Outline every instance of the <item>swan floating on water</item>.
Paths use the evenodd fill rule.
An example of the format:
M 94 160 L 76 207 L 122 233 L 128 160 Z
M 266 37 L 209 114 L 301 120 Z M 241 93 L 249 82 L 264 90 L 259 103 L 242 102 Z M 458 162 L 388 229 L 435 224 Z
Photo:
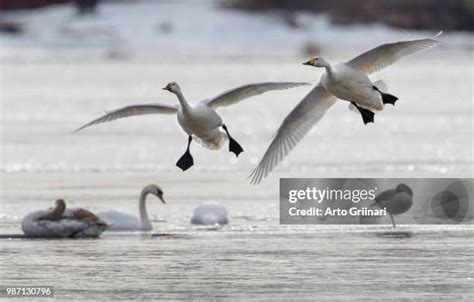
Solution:
M 148 214 L 146 208 L 146 200 L 148 193 L 156 196 L 160 199 L 162 203 L 166 203 L 163 197 L 163 192 L 159 186 L 152 184 L 145 186 L 141 192 L 139 199 L 139 210 L 140 218 L 130 214 L 117 211 L 108 211 L 99 213 L 98 216 L 106 222 L 109 226 L 108 231 L 149 231 L 154 229 L 149 219 Z
M 393 227 L 397 227 L 396 226 L 393 216 L 407 212 L 411 207 L 413 203 L 412 199 L 413 191 L 407 185 L 403 184 L 399 184 L 396 188 L 384 191 L 375 197 L 373 206 L 374 205 L 382 209 L 385 208 L 390 215 Z
M 191 219 L 191 224 L 200 225 L 225 225 L 229 222 L 228 218 L 228 214 L 226 209 L 223 205 L 215 203 L 205 202 L 196 207 L 194 211 L 193 215 Z
M 47 210 L 33 212 L 24 217 L 21 224 L 23 232 L 27 237 L 50 238 L 94 238 L 99 237 L 101 233 L 107 229 L 108 225 L 97 216 L 88 210 L 81 208 L 77 208 L 67 209 L 64 200 L 58 199 L 56 202 L 55 207 Z
M 249 84 L 227 91 L 211 99 L 202 101 L 196 104 L 189 104 L 185 98 L 179 85 L 175 82 L 171 82 L 163 89 L 169 91 L 177 96 L 180 105 L 174 106 L 156 103 L 152 104 L 141 104 L 128 106 L 114 110 L 86 124 L 75 131 L 76 132 L 93 125 L 110 121 L 131 116 L 149 114 L 176 114 L 181 127 L 188 135 L 187 149 L 180 159 L 175 164 L 184 171 L 193 166 L 194 162 L 190 152 L 190 145 L 194 137 L 198 138 L 201 143 L 210 149 L 219 149 L 226 137 L 229 139 L 229 151 L 234 153 L 237 157 L 244 150 L 230 134 L 227 127 L 223 122 L 221 117 L 216 113 L 215 109 L 219 107 L 232 105 L 248 98 L 270 91 L 287 89 L 304 85 L 309 83 L 282 82 L 273 82 Z M 225 134 L 219 130 L 220 127 L 224 130 Z
M 365 124 L 369 123 L 374 121 L 374 111 L 383 110 L 385 103 L 394 105 L 398 98 L 386 92 L 386 84 L 382 81 L 371 82 L 368 76 L 388 66 L 405 57 L 431 48 L 441 42 L 435 39 L 441 32 L 433 38 L 430 38 L 384 44 L 368 51 L 347 62 L 338 64 L 333 66 L 324 59 L 319 57 L 313 58 L 302 64 L 317 67 L 324 67 L 326 71 L 322 76 L 319 84 L 308 93 L 303 99 L 285 118 L 258 165 L 249 176 L 252 184 L 259 184 L 278 164 L 303 138 L 322 118 L 328 109 L 334 105 L 338 99 L 347 101 L 359 111 Z

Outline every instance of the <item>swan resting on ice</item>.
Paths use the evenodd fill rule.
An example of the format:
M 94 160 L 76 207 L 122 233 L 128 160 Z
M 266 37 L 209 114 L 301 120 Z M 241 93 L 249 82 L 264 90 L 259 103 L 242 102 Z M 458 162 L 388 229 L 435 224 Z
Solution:
M 24 235 L 28 237 L 47 238 L 96 238 L 107 229 L 108 225 L 97 216 L 88 210 L 81 208 L 76 208 L 68 209 L 63 199 L 57 199 L 55 207 L 47 210 L 37 211 L 31 213 L 24 217 L 21 224 Z
M 197 138 L 202 144 L 210 149 L 219 149 L 227 136 L 229 140 L 229 151 L 233 153 L 237 156 L 244 150 L 230 134 L 227 127 L 223 122 L 222 118 L 216 113 L 215 109 L 219 107 L 232 105 L 248 98 L 270 91 L 287 89 L 309 84 L 305 83 L 285 82 L 272 82 L 248 84 L 225 92 L 211 99 L 205 100 L 195 104 L 188 103 L 184 96 L 180 87 L 176 82 L 171 82 L 162 89 L 169 91 L 177 96 L 180 105 L 175 106 L 157 103 L 151 104 L 141 104 L 128 106 L 114 110 L 96 119 L 77 129 L 76 132 L 93 125 L 110 121 L 131 116 L 150 114 L 176 114 L 181 128 L 188 134 L 187 149 L 175 165 L 184 171 L 193 166 L 194 162 L 190 152 L 190 145 L 194 137 Z M 221 127 L 225 132 L 220 131 Z
M 430 49 L 441 42 L 436 39 L 441 32 L 433 38 L 430 38 L 384 44 L 368 51 L 347 62 L 333 65 L 321 57 L 313 58 L 302 64 L 317 67 L 325 68 L 325 72 L 322 76 L 320 81 L 286 117 L 278 129 L 272 141 L 263 156 L 258 165 L 250 175 L 251 183 L 256 184 L 262 181 L 283 159 L 323 117 L 328 109 L 332 107 L 338 99 L 347 101 L 359 111 L 365 124 L 374 122 L 374 111 L 383 110 L 385 103 L 394 105 L 398 98 L 386 92 L 386 84 L 382 81 L 372 82 L 367 76 L 390 65 L 407 56 Z
M 215 203 L 205 202 L 196 207 L 194 211 L 193 215 L 191 219 L 191 224 L 200 225 L 225 225 L 229 222 L 228 218 L 228 214 L 226 209 L 223 205 Z
M 411 207 L 413 203 L 412 199 L 413 195 L 413 191 L 407 185 L 403 184 L 399 184 L 396 188 L 384 191 L 375 197 L 373 206 L 376 206 L 382 209 L 385 208 L 390 215 L 393 227 L 397 227 L 396 226 L 393 216 L 407 212 Z
M 108 211 L 99 213 L 98 216 L 106 222 L 109 226 L 108 231 L 150 231 L 154 229 L 149 219 L 146 207 L 146 199 L 149 194 L 156 196 L 165 205 L 165 201 L 163 196 L 164 194 L 161 188 L 155 184 L 151 184 L 144 187 L 141 192 L 139 199 L 139 212 L 140 218 L 130 214 L 117 211 Z

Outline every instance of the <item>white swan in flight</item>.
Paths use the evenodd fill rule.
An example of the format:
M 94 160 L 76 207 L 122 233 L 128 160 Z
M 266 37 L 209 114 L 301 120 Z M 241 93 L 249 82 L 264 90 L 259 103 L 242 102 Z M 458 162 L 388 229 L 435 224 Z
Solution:
M 393 216 L 404 213 L 410 209 L 413 203 L 412 199 L 413 195 L 413 191 L 407 185 L 403 184 L 399 184 L 396 189 L 392 189 L 384 191 L 375 197 L 373 205 L 383 209 L 385 208 L 391 219 L 393 227 L 397 227 L 396 226 Z
M 94 238 L 99 237 L 101 233 L 107 229 L 108 225 L 97 216 L 88 210 L 81 208 L 77 208 L 67 209 L 64 200 L 58 199 L 54 207 L 47 210 L 32 212 L 23 218 L 21 226 L 26 237 L 51 238 Z
M 270 173 L 273 169 L 321 119 L 329 108 L 336 102 L 338 98 L 349 102 L 359 110 L 365 123 L 373 122 L 373 111 L 382 110 L 386 103 L 394 104 L 397 98 L 382 91 L 386 89 L 384 81 L 372 83 L 368 76 L 394 63 L 404 57 L 432 48 L 441 42 L 433 38 L 407 41 L 403 41 L 381 45 L 362 54 L 347 62 L 334 65 L 329 64 L 325 59 L 316 57 L 302 64 L 318 67 L 324 67 L 326 71 L 322 76 L 319 84 L 303 98 L 301 102 L 288 114 L 280 126 L 258 165 L 249 176 L 252 184 L 257 184 Z M 439 36 L 440 32 L 435 38 Z
M 146 200 L 148 193 L 157 196 L 162 203 L 166 203 L 163 196 L 164 194 L 160 187 L 154 184 L 149 185 L 145 186 L 141 192 L 139 199 L 139 212 L 140 218 L 130 214 L 117 211 L 108 211 L 99 213 L 98 216 L 106 222 L 109 226 L 108 231 L 149 231 L 154 229 L 149 219 L 148 214 L 146 208 Z
M 193 213 L 191 220 L 191 224 L 200 225 L 225 225 L 229 222 L 228 218 L 228 214 L 226 209 L 223 205 L 215 203 L 205 202 L 196 207 Z
M 169 91 L 176 95 L 180 104 L 179 106 L 174 106 L 162 104 L 143 104 L 127 106 L 110 112 L 96 119 L 77 129 L 76 132 L 93 125 L 118 119 L 131 116 L 149 114 L 176 114 L 181 127 L 188 135 L 187 149 L 180 159 L 175 164 L 184 171 L 193 166 L 194 162 L 190 152 L 190 145 L 193 138 L 198 138 L 204 145 L 211 149 L 219 149 L 226 136 L 219 130 L 220 126 L 226 133 L 229 140 L 229 151 L 234 153 L 237 156 L 244 150 L 230 135 L 227 127 L 223 122 L 221 117 L 216 113 L 215 109 L 222 106 L 228 106 L 250 97 L 255 96 L 273 90 L 282 90 L 304 85 L 309 83 L 282 82 L 272 82 L 249 84 L 227 91 L 211 99 L 202 101 L 196 104 L 189 104 L 185 98 L 179 86 L 176 82 L 171 82 L 163 89 Z

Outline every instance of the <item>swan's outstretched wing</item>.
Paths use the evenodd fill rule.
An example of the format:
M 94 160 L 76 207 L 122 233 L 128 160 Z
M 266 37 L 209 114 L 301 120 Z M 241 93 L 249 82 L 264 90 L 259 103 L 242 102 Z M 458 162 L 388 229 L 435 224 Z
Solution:
M 281 160 L 287 155 L 310 130 L 324 115 L 327 110 L 335 103 L 337 99 L 325 90 L 322 84 L 318 84 L 290 113 L 284 120 L 277 131 L 271 143 L 260 162 L 250 175 L 252 184 L 257 184 L 271 172 L 274 167 L 278 165 Z
M 224 106 L 228 106 L 250 97 L 262 94 L 269 91 L 276 90 L 282 90 L 296 87 L 305 85 L 309 85 L 309 83 L 295 82 L 267 82 L 263 83 L 259 83 L 249 84 L 232 89 L 221 94 L 217 96 L 212 99 L 204 101 L 208 104 L 208 106 L 214 109 L 218 107 Z
M 430 49 L 441 42 L 441 41 L 434 39 L 443 33 L 441 32 L 433 38 L 421 39 L 409 41 L 403 41 L 381 45 L 366 52 L 356 57 L 346 64 L 368 75 L 376 72 L 394 63 L 402 58 L 416 53 Z
M 132 105 L 124 107 L 108 112 L 104 115 L 90 122 L 75 130 L 74 133 L 93 125 L 111 121 L 127 117 L 139 115 L 154 114 L 172 114 L 177 112 L 177 107 L 172 106 L 163 104 L 153 103 L 155 104 L 142 104 Z

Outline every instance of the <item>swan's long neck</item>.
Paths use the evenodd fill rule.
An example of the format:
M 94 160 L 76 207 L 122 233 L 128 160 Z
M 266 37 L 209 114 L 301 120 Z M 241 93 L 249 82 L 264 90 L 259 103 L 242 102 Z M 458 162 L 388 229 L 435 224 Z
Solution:
M 65 205 L 61 204 L 57 204 L 53 210 L 39 217 L 38 216 L 38 220 L 48 220 L 55 221 L 60 220 L 65 210 Z
M 333 75 L 333 70 L 334 72 L 332 65 L 328 62 L 324 60 L 320 59 L 320 63 L 326 70 L 329 75 Z
M 139 204 L 139 211 L 141 223 L 141 226 L 143 230 L 150 230 L 152 229 L 152 225 L 149 219 L 148 214 L 146 208 L 146 198 L 149 193 L 148 187 L 145 187 L 142 191 L 140 195 Z
M 190 106 L 188 102 L 186 100 L 181 90 L 177 90 L 179 91 L 176 91 L 176 94 L 183 110 L 186 110 L 190 108 Z

